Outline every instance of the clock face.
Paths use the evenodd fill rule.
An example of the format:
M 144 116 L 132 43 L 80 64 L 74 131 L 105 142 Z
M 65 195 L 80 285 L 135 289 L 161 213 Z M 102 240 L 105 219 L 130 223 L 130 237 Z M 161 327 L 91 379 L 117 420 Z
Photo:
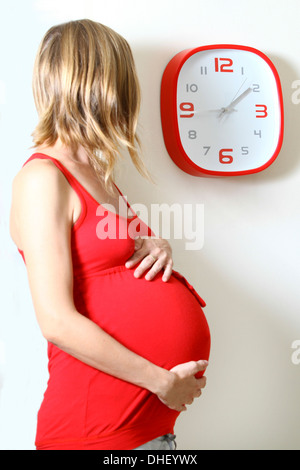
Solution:
M 162 122 L 166 145 L 171 157 L 184 171 L 195 175 L 199 174 L 234 175 L 254 173 L 262 170 L 271 164 L 279 153 L 283 136 L 283 111 L 282 96 L 279 78 L 275 67 L 265 55 L 254 49 L 242 46 L 228 46 L 210 46 L 182 52 L 176 56 L 166 69 L 162 84 Z

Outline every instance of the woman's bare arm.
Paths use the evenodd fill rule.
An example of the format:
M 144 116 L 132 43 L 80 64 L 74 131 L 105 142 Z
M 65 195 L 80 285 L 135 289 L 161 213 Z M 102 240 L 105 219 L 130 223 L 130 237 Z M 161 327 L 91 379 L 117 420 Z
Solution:
M 65 178 L 51 161 L 35 161 L 27 164 L 14 179 L 12 211 L 20 243 L 19 247 L 24 253 L 33 303 L 39 325 L 44 337 L 64 351 L 89 365 L 109 374 L 142 387 L 156 394 L 166 405 L 179 411 L 185 409 L 184 404 L 192 402 L 193 398 L 201 394 L 201 389 L 205 384 L 203 379 L 195 379 L 194 374 L 206 367 L 206 363 L 191 363 L 191 368 L 178 366 L 173 373 L 157 366 L 126 348 L 109 335 L 97 325 L 76 310 L 73 300 L 73 275 L 71 251 L 71 230 L 73 215 L 74 195 Z

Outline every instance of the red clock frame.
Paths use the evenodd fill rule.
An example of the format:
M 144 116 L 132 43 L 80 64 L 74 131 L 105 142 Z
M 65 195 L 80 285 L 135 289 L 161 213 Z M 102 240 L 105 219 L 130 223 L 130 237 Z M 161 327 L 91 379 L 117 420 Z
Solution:
M 251 174 L 259 172 L 264 170 L 272 164 L 277 157 L 282 147 L 284 131 L 284 111 L 282 90 L 279 75 L 274 65 L 268 57 L 259 50 L 246 46 L 221 44 L 223 45 L 212 45 L 189 49 L 183 51 L 174 56 L 172 60 L 168 63 L 163 75 L 161 85 L 161 101 L 160 99 L 162 129 L 166 148 L 170 156 L 176 165 L 188 174 L 195 176 L 234 176 Z M 273 73 L 276 81 L 280 110 L 280 129 L 278 143 L 274 153 L 266 163 L 260 167 L 250 170 L 226 172 L 207 170 L 198 166 L 189 158 L 184 149 L 181 142 L 178 124 L 177 113 L 177 85 L 180 72 L 185 62 L 193 55 L 199 52 L 214 49 L 237 49 L 257 54 L 266 61 Z M 216 62 L 215 67 L 220 66 Z M 224 64 L 227 68 L 230 64 Z

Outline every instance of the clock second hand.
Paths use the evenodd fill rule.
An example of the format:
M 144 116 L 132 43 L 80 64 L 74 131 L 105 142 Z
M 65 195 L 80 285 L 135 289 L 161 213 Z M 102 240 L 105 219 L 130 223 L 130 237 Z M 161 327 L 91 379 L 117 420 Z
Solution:
M 241 85 L 232 99 L 231 103 L 230 104 L 232 103 L 242 88 L 248 79 L 247 77 L 246 77 Z
M 225 108 L 221 108 L 221 112 L 219 116 L 221 118 L 229 107 L 231 107 L 236 97 L 247 81 L 248 79 L 248 77 L 246 77 L 243 81 L 241 85 L 234 96 L 233 97 L 228 107 Z M 233 110 L 231 111 L 235 111 L 237 110 Z

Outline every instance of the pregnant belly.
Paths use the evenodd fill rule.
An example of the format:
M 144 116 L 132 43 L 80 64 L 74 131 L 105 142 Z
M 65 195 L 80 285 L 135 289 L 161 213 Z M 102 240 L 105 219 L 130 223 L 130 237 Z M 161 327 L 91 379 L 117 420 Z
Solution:
M 202 308 L 205 304 L 198 294 L 182 275 L 174 270 L 169 282 L 162 282 L 162 271 L 153 281 L 148 281 L 143 278 L 136 279 L 133 275 L 133 271 L 122 266 L 106 270 L 102 274 L 85 280 L 83 288 L 84 295 L 80 302 L 84 301 L 84 308 L 90 318 L 121 343 L 133 351 L 160 366 L 169 369 L 178 364 L 192 360 L 208 359 L 210 344 L 210 337 L 208 325 Z
M 174 424 L 179 413 L 166 407 L 155 395 L 144 389 L 104 373 L 81 362 L 50 344 L 49 351 L 49 365 L 50 379 L 39 414 L 37 436 L 37 448 L 62 449 L 126 449 L 135 448 L 143 442 L 173 431 Z M 208 359 L 210 350 L 210 335 L 208 325 L 202 309 L 205 304 L 193 288 L 182 275 L 174 271 L 169 281 L 163 282 L 160 273 L 153 281 L 147 281 L 143 278 L 135 279 L 133 272 L 122 265 L 83 279 L 76 279 L 74 285 L 74 297 L 77 310 L 87 316 L 117 340 L 128 348 L 159 366 L 169 369 L 178 364 L 192 360 Z

